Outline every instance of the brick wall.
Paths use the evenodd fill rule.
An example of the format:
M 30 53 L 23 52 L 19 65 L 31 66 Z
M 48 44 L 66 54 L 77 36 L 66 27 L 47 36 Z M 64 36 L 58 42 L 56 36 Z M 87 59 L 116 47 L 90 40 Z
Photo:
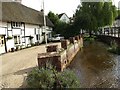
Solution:
M 59 71 L 61 71 L 61 56 L 57 53 L 41 53 L 43 54 L 38 54 L 38 59 L 37 57 L 38 61 L 38 65 L 40 69 L 41 67 L 46 66 L 47 63 L 49 63 L 53 65 L 54 66 L 56 66 L 56 69 Z
M 71 62 L 73 58 L 79 50 L 83 45 L 83 40 L 81 36 L 77 36 L 75 37 L 71 37 L 68 42 L 68 40 L 62 40 L 61 43 L 61 47 L 65 49 L 64 50 L 60 52 L 57 51 L 58 47 L 57 45 L 51 45 L 46 47 L 47 49 L 47 53 L 38 54 L 38 59 L 37 57 L 38 61 L 38 64 L 39 68 L 40 68 L 46 65 L 46 62 L 50 63 L 54 66 L 55 66 L 58 71 L 63 71 L 64 68 Z
M 67 49 L 68 44 L 68 40 L 62 40 L 61 43 L 61 47 L 65 49 Z
M 101 41 L 106 43 L 110 45 L 112 41 L 115 41 L 118 45 L 119 48 L 120 46 L 120 38 L 108 36 L 101 35 L 97 37 L 99 38 L 97 39 L 101 40 Z
M 47 49 L 46 48 L 47 52 L 57 52 L 58 48 L 58 45 L 51 45 L 46 47 Z

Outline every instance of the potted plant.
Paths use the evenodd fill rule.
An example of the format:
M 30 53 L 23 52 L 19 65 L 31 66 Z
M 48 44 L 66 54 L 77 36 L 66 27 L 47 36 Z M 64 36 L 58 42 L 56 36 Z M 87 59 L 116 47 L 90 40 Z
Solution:
M 31 46 L 32 46 L 32 39 L 35 37 L 31 36 L 29 38 Z
M 14 48 L 11 48 L 11 52 L 14 52 Z
M 7 39 L 8 40 L 12 39 L 13 37 L 12 36 L 8 36 Z

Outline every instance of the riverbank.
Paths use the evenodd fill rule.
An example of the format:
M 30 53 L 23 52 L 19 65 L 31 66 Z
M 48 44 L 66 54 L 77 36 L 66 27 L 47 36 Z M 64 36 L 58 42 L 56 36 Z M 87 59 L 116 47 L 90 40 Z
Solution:
M 97 35 L 97 39 L 100 41 L 105 43 L 109 45 L 108 51 L 112 53 L 120 55 L 120 38 L 118 37 L 109 36 L 101 35 Z

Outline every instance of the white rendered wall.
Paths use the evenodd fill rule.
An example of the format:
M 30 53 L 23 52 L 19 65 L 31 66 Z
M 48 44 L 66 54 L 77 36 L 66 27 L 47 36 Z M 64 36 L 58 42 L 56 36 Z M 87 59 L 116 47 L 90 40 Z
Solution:
M 38 27 L 40 26 L 36 25 L 25 24 L 25 36 L 31 36 L 29 35 L 33 36 L 32 35 L 34 36 L 35 32 L 34 34 L 34 30 L 40 28 Z
M 40 29 L 39 25 L 35 25 L 25 24 L 25 36 L 32 36 L 33 37 L 32 42 L 33 43 L 38 42 L 36 38 L 36 36 L 38 33 L 41 37 L 42 31 L 41 33 L 41 27 Z M 26 44 L 30 44 L 29 39 L 30 38 L 26 38 Z M 39 42 L 41 42 L 41 38 L 40 36 L 39 38 Z M 36 29 L 36 34 L 35 32 Z
M 5 53 L 5 44 L 4 37 L 2 35 L 2 39 L 0 35 L 0 54 Z M 2 43 L 2 41 L 3 41 L 3 42 Z
M 14 39 L 11 39 L 6 41 L 7 51 L 11 50 L 11 48 L 15 48 L 14 41 Z
M 64 13 L 60 19 L 62 21 L 68 23 L 70 22 L 70 20 Z
M 0 35 L 5 35 L 6 33 L 6 29 L 7 31 L 6 26 L 7 28 L 7 23 L 3 22 L 0 21 Z
M 21 29 L 12 29 L 13 35 L 14 36 L 19 35 L 17 36 L 21 35 Z
M 5 53 L 5 46 L 0 46 L 0 54 Z

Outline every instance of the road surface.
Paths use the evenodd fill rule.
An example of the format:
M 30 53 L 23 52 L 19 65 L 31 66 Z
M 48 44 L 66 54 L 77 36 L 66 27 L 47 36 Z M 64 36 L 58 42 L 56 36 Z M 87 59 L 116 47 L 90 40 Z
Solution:
M 21 88 L 26 86 L 26 84 L 25 80 L 28 72 L 32 70 L 33 68 L 37 66 L 37 57 L 38 53 L 45 53 L 46 49 L 45 50 L 45 45 L 39 45 L 41 46 L 37 46 L 29 48 L 22 50 L 17 51 L 12 53 L 7 53 L 3 55 L 0 56 L 0 81 L 1 79 L 0 84 L 0 88 L 17 88 L 21 87 Z M 51 44 L 57 45 L 61 48 L 60 43 L 51 43 L 50 46 Z

